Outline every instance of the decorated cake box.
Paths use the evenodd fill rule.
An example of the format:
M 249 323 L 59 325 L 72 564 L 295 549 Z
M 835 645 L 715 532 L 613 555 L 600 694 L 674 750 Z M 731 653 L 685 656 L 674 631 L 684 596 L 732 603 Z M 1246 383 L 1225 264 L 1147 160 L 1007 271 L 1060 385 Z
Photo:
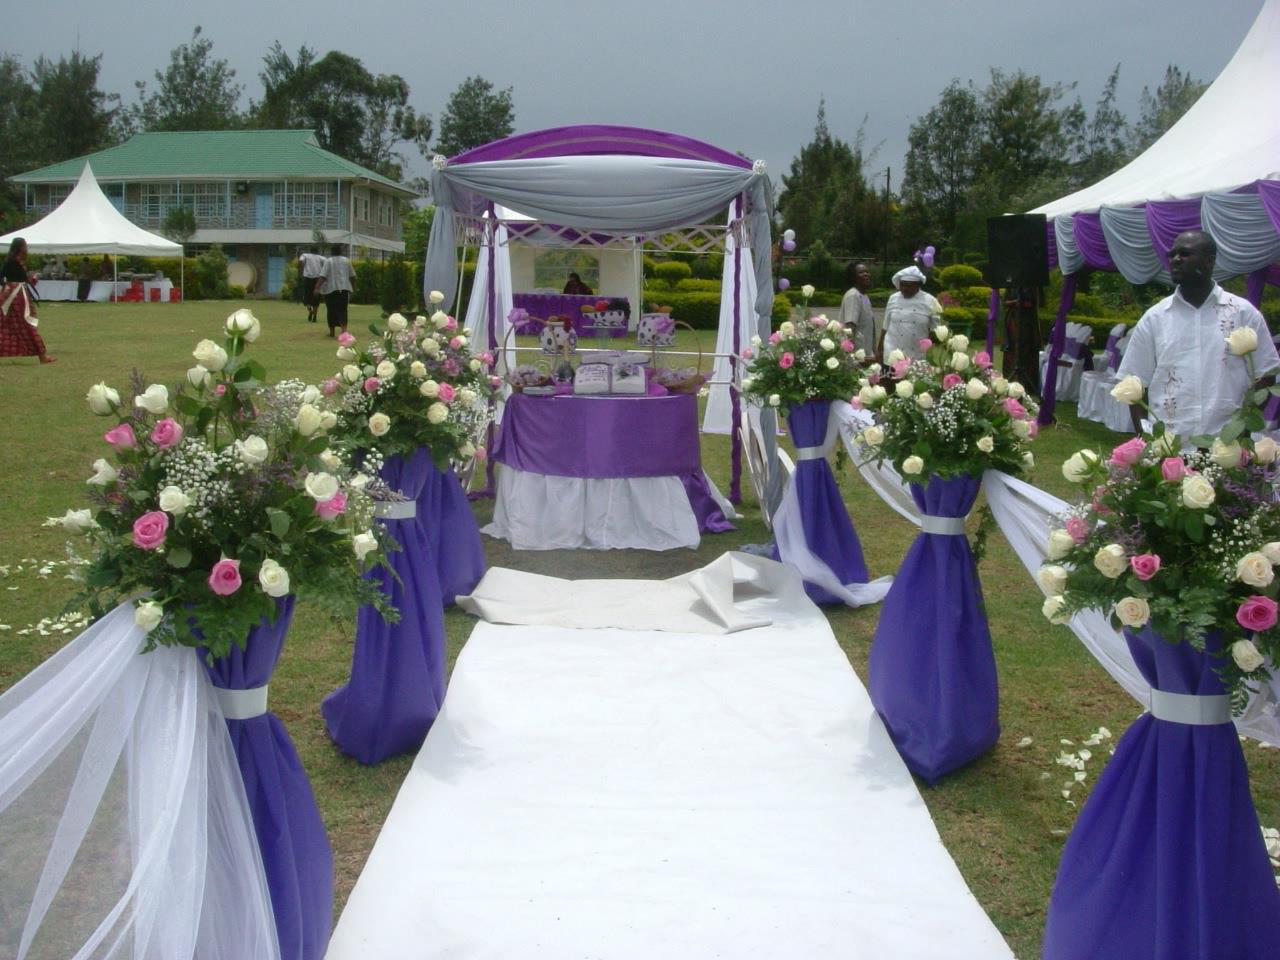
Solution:
M 583 363 L 575 371 L 573 391 L 575 395 L 591 395 L 606 394 L 610 392 L 611 380 L 611 367 L 605 363 Z
M 646 381 L 645 370 L 643 366 L 631 363 L 623 363 L 612 367 L 612 393 L 626 395 L 643 395 L 646 391 Z

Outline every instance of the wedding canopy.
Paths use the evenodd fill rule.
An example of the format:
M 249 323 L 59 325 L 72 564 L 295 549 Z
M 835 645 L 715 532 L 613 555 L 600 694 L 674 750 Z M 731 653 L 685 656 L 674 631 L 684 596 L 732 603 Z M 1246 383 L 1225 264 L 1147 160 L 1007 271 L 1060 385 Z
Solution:
M 1280 53 L 1275 44 L 1280 35 L 1280 0 L 1266 0 L 1248 35 L 1223 71 L 1187 113 L 1144 153 L 1100 182 L 1033 210 L 1048 217 L 1049 261 L 1061 267 L 1065 280 L 1051 347 L 1050 370 L 1062 352 L 1066 316 L 1074 301 L 1076 275 L 1085 268 L 1120 272 L 1131 283 L 1169 282 L 1167 254 L 1175 236 L 1188 229 L 1205 229 L 1219 245 L 1216 274 L 1220 278 L 1249 274 L 1248 296 L 1256 305 L 1266 282 L 1280 282 L 1280 273 L 1273 266 L 1280 257 Z M 1051 378 L 1044 386 L 1041 422 L 1051 420 L 1055 386 Z

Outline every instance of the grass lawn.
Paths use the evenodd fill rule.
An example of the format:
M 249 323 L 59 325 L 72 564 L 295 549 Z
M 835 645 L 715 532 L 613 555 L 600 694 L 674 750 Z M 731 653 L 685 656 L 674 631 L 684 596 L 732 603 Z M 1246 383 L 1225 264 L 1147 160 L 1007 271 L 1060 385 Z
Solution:
M 1059 793 L 1071 772 L 1053 763 L 1064 739 L 1078 743 L 1102 725 L 1118 736 L 1140 711 L 1064 628 L 1049 627 L 1040 614 L 1041 594 L 997 533 L 980 568 L 1002 682 L 1002 739 L 990 754 L 923 794 L 945 842 L 976 895 L 1020 958 L 1038 957 L 1044 911 L 1063 841 L 1077 809 Z M 33 359 L 0 360 L 0 489 L 0 656 L 0 691 L 6 689 L 69 639 L 57 629 L 21 631 L 59 612 L 72 587 L 49 561 L 65 557 L 62 530 L 41 528 L 42 519 L 81 505 L 90 462 L 102 453 L 102 421 L 90 415 L 82 399 L 89 385 L 103 379 L 123 390 L 135 366 L 151 381 L 175 383 L 192 362 L 190 351 L 199 338 L 218 338 L 221 320 L 238 304 L 193 302 L 173 305 L 45 304 L 40 329 L 58 363 L 40 368 Z M 347 678 L 353 629 L 300 607 L 272 687 L 272 708 L 288 727 L 314 786 L 335 853 L 335 918 L 351 890 L 412 758 L 406 756 L 369 769 L 339 755 L 326 738 L 318 709 L 321 698 Z M 568 577 L 668 577 L 702 565 L 727 549 L 768 539 L 748 487 L 743 519 L 730 534 L 706 537 L 698 551 L 518 552 L 486 538 L 489 563 Z M 307 325 L 297 304 L 253 303 L 264 333 L 252 350 L 274 376 L 317 380 L 338 368 L 324 324 Z M 915 530 L 884 505 L 846 465 L 839 477 L 873 576 L 894 572 Z M 1112 445 L 1116 437 L 1094 423 L 1076 423 L 1067 404 L 1060 427 L 1041 432 L 1033 482 L 1061 496 L 1070 492 L 1058 468 L 1079 445 Z M 1245 746 L 1259 816 L 1264 825 L 1280 825 L 1280 751 Z M 863 678 L 878 608 L 831 610 L 831 626 L 855 669 Z M 710 435 L 703 440 L 703 461 L 716 483 L 728 490 L 728 439 Z M 450 666 L 472 628 L 473 618 L 452 610 L 446 613 Z M 1107 756 L 1106 745 L 1095 748 L 1086 783 L 1071 792 L 1074 803 L 1082 801 Z M 353 333 L 378 316 L 375 306 L 351 307 Z M 481 524 L 488 520 L 492 504 L 474 505 Z M 702 331 L 703 350 L 713 350 L 714 333 Z

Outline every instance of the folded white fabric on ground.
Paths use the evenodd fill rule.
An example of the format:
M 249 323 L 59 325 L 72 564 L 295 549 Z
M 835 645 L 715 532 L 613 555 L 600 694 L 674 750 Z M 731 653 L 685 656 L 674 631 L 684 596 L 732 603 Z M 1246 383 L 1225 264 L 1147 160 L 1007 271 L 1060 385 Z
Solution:
M 443 709 L 409 773 L 330 942 L 328 960 L 454 960 L 507 957 L 699 960 L 718 957 L 1012 960 L 1012 953 L 975 900 L 942 843 L 924 803 L 824 616 L 805 596 L 799 578 L 779 565 L 751 560 L 768 592 L 736 603 L 743 613 L 771 624 L 727 636 L 616 629 L 566 630 L 558 626 L 477 625 L 459 658 Z M 563 592 L 564 607 L 582 605 L 582 594 Z
M 768 625 L 769 621 L 735 606 L 736 598 L 784 590 L 792 577 L 784 567 L 771 561 L 741 553 L 727 553 L 701 569 L 667 580 L 567 580 L 499 567 L 490 569 L 469 596 L 457 597 L 458 607 L 491 623 L 556 626 L 579 629 L 613 628 L 662 632 L 723 634 Z

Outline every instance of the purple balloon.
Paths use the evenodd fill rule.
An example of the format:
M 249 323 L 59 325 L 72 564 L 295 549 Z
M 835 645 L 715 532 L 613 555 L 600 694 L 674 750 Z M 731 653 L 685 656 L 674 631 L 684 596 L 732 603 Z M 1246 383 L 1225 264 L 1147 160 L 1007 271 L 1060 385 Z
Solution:
M 778 279 L 778 285 L 779 289 L 784 291 L 788 289 L 790 285 L 790 281 L 787 278 L 783 277 Z
M 931 247 L 925 251 L 921 259 L 923 264 L 926 269 L 931 269 L 934 265 L 934 253 Z
M 925 248 L 924 252 L 928 257 L 932 258 L 936 253 L 935 246 L 930 245 Z
M 782 249 L 787 252 L 793 252 L 796 248 L 796 244 L 794 240 L 784 239 L 782 243 Z

